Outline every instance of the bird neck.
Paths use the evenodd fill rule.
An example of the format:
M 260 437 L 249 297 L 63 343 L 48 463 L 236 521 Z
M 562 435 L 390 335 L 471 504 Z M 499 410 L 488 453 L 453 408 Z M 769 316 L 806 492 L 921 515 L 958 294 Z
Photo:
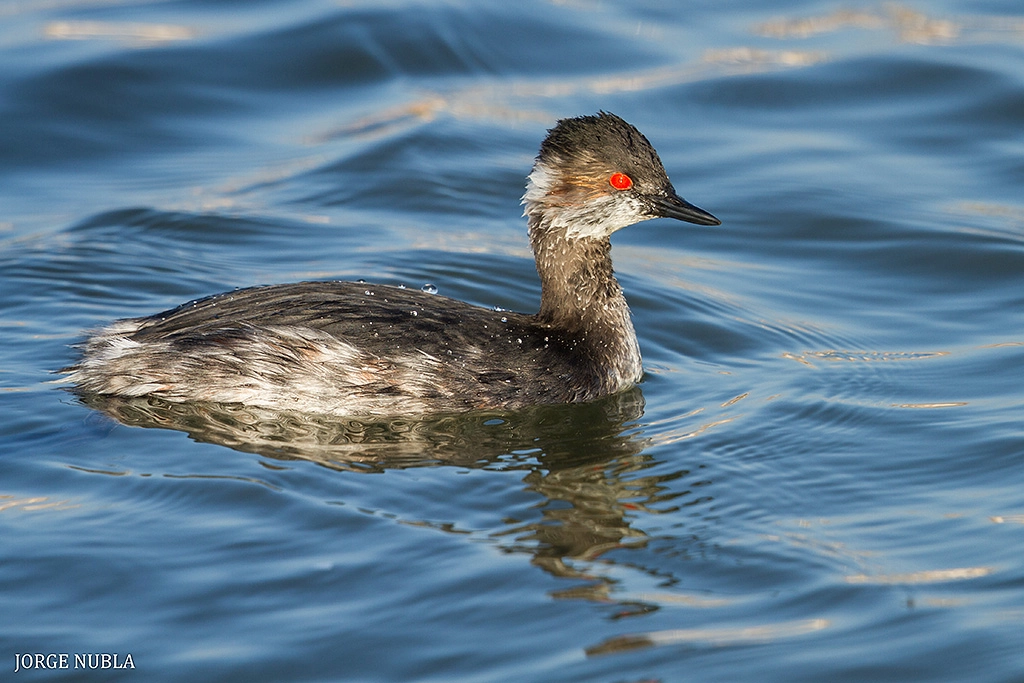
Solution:
M 639 347 L 629 310 L 620 285 L 614 276 L 610 254 L 611 245 L 608 237 L 566 237 L 564 228 L 551 228 L 541 216 L 527 213 L 530 219 L 530 236 L 542 289 L 538 322 L 560 332 L 565 341 L 571 345 L 594 373 L 594 380 L 602 386 L 602 393 L 612 393 L 638 382 L 642 375 L 642 364 Z
M 538 318 L 541 322 L 565 329 L 585 338 L 600 339 L 602 343 L 621 343 L 623 354 L 639 357 L 635 333 L 622 289 L 614 275 L 610 252 L 611 246 L 609 237 L 567 237 L 565 227 L 553 227 L 542 213 L 531 213 L 528 208 L 529 234 L 541 283 L 541 303 Z

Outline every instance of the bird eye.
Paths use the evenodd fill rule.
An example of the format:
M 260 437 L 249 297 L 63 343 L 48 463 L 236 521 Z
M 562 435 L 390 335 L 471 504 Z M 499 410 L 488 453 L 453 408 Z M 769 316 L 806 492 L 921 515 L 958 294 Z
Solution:
M 612 187 L 618 190 L 626 190 L 632 187 L 633 183 L 632 179 L 627 175 L 620 172 L 615 172 L 609 178 L 609 182 Z

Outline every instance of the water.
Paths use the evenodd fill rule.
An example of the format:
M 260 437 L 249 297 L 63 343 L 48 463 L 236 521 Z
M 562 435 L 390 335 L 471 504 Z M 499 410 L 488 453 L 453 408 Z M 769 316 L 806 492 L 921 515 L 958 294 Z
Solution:
M 30 0 L 0 6 L 0 585 L 0 666 L 5 680 L 720 681 L 1024 681 L 1024 381 L 1024 203 L 1024 13 L 1012 2 L 893 4 L 801 2 L 665 9 L 660 3 L 378 3 L 268 0 L 260 3 Z M 613 241 L 616 266 L 632 307 L 648 373 L 640 389 L 595 405 L 365 424 L 134 402 L 86 407 L 49 382 L 85 328 L 240 286 L 317 277 L 400 283 L 502 309 L 531 310 L 539 296 L 518 202 L 537 145 L 555 119 L 600 109 L 623 115 L 652 139 L 681 194 L 724 220 L 718 229 L 657 220 L 624 230 Z M 68 653 L 69 669 L 13 673 L 18 653 Z M 135 670 L 73 668 L 84 653 L 131 655 Z

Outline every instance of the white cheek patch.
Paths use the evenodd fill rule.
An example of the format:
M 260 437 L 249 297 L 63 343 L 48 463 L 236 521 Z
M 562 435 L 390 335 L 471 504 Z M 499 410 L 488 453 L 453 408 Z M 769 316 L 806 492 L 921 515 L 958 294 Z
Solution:
M 650 218 L 642 213 L 642 205 L 634 196 L 623 193 L 615 195 L 608 195 L 590 203 L 576 211 L 567 211 L 556 217 L 564 223 L 567 236 L 571 238 L 603 238 L 622 228 Z
M 613 232 L 633 224 L 652 218 L 652 216 L 646 215 L 639 200 L 633 195 L 623 193 L 607 195 L 593 199 L 581 206 L 542 206 L 543 219 L 546 225 L 553 229 L 564 229 L 566 237 L 573 239 L 586 238 L 600 239 L 609 237 Z
M 651 218 L 636 195 L 628 191 L 618 191 L 595 197 L 580 205 L 568 206 L 550 203 L 548 198 L 557 181 L 556 171 L 549 164 L 537 163 L 528 178 L 527 188 L 521 202 L 525 205 L 524 215 L 536 217 L 552 229 L 565 229 L 565 235 L 570 238 L 606 238 L 619 229 Z

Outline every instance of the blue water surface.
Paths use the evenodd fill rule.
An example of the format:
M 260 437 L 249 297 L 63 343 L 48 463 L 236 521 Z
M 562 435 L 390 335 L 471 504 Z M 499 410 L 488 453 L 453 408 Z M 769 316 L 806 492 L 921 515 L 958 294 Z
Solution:
M 1024 681 L 1024 10 L 1009 1 L 714 3 L 523 3 L 146 0 L 28 0 L 0 5 L 0 667 L 3 680 L 290 681 Z M 267 414 L 237 406 L 174 406 L 151 401 L 82 403 L 53 382 L 88 328 L 236 287 L 308 279 L 353 279 L 420 287 L 485 306 L 534 311 L 540 294 L 518 202 L 538 144 L 557 119 L 604 109 L 630 120 L 655 144 L 680 194 L 724 220 L 714 229 L 659 219 L 624 230 L 613 238 L 616 269 L 634 313 L 647 373 L 640 388 L 592 405 L 362 422 Z M 23 668 L 34 653 L 67 653 L 68 669 Z M 85 653 L 116 655 L 109 668 L 77 664 Z

